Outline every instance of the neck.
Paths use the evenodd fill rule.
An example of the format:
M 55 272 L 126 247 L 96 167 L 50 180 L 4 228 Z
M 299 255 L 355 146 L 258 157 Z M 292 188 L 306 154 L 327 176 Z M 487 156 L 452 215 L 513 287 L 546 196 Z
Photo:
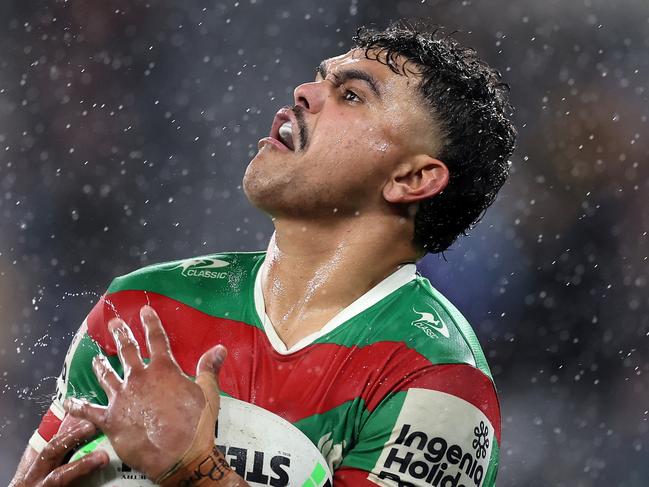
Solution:
M 275 231 L 269 243 L 264 268 L 262 286 L 267 313 L 278 333 L 288 347 L 302 338 L 318 330 L 340 311 L 403 265 L 416 260 L 416 252 L 409 243 L 404 241 L 404 235 L 411 234 L 412 228 L 403 228 L 410 224 L 406 221 L 401 225 L 384 221 L 388 216 L 368 216 L 332 223 L 327 223 L 289 219 L 274 219 Z

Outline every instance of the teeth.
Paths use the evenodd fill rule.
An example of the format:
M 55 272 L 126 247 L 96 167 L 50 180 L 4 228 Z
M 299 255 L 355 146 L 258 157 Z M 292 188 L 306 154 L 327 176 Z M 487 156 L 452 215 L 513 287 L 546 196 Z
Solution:
M 289 120 L 280 126 L 279 131 L 279 135 L 281 140 L 292 150 L 294 149 L 292 134 L 292 124 Z

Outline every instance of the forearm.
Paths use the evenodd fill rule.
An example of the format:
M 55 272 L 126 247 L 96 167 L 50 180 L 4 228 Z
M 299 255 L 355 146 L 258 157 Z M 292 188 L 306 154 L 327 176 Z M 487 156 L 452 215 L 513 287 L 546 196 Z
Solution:
M 23 480 L 27 473 L 30 467 L 36 458 L 38 454 L 29 444 L 25 450 L 12 480 L 9 486 L 12 487 L 15 485 L 19 485 Z

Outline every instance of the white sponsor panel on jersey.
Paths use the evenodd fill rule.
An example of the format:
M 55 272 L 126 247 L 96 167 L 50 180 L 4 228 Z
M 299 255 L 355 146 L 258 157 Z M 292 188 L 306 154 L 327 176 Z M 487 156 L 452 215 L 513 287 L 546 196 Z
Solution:
M 221 405 L 217 427 L 215 443 L 224 454 L 231 467 L 252 486 L 270 486 L 274 487 L 295 486 L 332 487 L 332 477 L 326 461 L 316 446 L 297 428 L 289 422 L 265 409 L 233 398 L 221 397 Z M 76 453 L 72 458 L 72 461 L 98 448 L 106 450 L 109 454 L 110 464 L 83 483 L 84 487 L 148 487 L 156 485 L 141 473 L 133 470 L 119 459 L 107 438 L 102 436 Z
M 487 471 L 493 440 L 493 427 L 481 410 L 463 399 L 442 392 L 423 389 L 409 389 L 407 395 L 391 435 L 368 478 L 379 485 L 405 487 L 425 486 L 442 487 L 481 487 Z

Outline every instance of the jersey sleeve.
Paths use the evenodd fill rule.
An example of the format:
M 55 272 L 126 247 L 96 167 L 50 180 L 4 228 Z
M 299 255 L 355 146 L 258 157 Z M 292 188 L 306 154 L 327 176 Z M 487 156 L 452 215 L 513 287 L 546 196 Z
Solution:
M 405 487 L 433 486 L 438 487 L 494 487 L 499 455 L 500 427 L 500 413 L 496 391 L 490 378 L 474 366 L 462 364 L 432 365 L 407 379 L 372 410 L 360 431 L 357 442 L 344 458 L 334 477 L 334 487 L 374 485 Z
M 58 431 L 66 413 L 63 408 L 63 402 L 68 396 L 87 400 L 93 403 L 103 405 L 107 405 L 107 397 L 98 382 L 92 369 L 92 360 L 95 355 L 102 354 L 106 355 L 116 371 L 121 374 L 122 369 L 118 359 L 112 354 L 107 354 L 98 336 L 107 337 L 108 333 L 100 333 L 100 329 L 105 329 L 107 322 L 116 315 L 108 307 L 104 296 L 99 301 L 84 320 L 74 337 L 67 351 L 61 373 L 57 379 L 55 395 L 51 404 L 28 443 L 39 453 Z M 91 337 L 89 327 L 94 329 L 95 336 Z

